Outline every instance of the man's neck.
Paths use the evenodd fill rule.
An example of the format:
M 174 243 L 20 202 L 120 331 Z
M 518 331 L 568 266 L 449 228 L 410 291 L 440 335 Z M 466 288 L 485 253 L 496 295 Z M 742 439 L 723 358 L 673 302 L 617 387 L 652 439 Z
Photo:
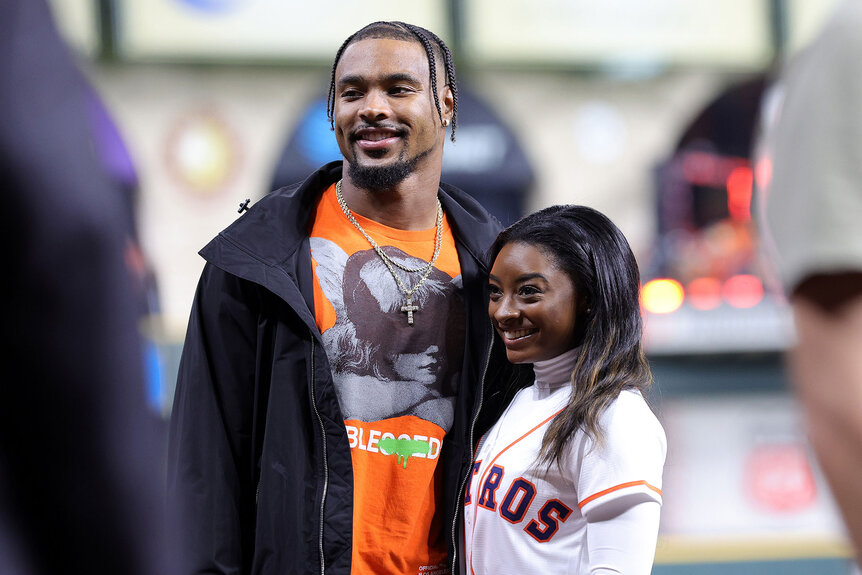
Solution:
M 411 174 L 404 180 L 392 188 L 384 190 L 368 190 L 356 187 L 347 176 L 346 165 L 344 171 L 345 176 L 342 182 L 342 193 L 349 208 L 352 212 L 392 228 L 407 230 L 424 230 L 435 226 L 437 214 L 437 195 L 440 179 L 440 172 L 430 173 L 417 171 Z

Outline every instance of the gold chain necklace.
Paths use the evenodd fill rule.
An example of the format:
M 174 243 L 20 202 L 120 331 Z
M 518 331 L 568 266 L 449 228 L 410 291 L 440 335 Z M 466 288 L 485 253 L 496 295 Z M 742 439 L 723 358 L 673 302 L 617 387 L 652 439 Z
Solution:
M 385 254 L 376 242 L 360 225 L 347 205 L 341 190 L 342 179 L 336 183 L 336 198 L 344 214 L 353 225 L 367 240 L 390 272 L 398 286 L 406 297 L 406 305 L 400 307 L 400 311 L 407 313 L 408 323 L 411 327 L 414 323 L 413 313 L 420 309 L 412 303 L 412 295 L 424 284 L 441 252 L 443 227 L 443 211 L 438 197 L 437 200 L 437 211 L 435 245 L 434 252 L 431 260 L 426 264 L 417 268 L 409 268 L 395 261 Z M 411 289 L 407 288 L 397 274 L 393 265 L 407 272 L 414 273 L 423 272 L 419 282 Z

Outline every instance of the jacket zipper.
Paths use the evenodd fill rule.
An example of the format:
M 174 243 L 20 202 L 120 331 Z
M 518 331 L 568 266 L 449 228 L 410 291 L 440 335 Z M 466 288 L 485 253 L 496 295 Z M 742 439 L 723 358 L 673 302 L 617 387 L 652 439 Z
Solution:
M 489 320 L 490 332 L 490 341 L 480 381 L 479 399 L 477 407 L 474 412 L 470 427 L 468 448 L 471 454 L 467 474 L 463 477 L 459 487 L 451 532 L 453 553 L 451 575 L 458 575 L 456 570 L 457 562 L 457 543 L 456 539 L 459 514 L 458 510 L 462 501 L 461 495 L 470 476 L 474 455 L 472 447 L 473 443 L 473 436 L 477 420 L 482 407 L 484 396 L 484 385 L 490 361 L 494 341 L 493 334 L 493 326 Z
M 320 574 L 325 575 L 324 546 L 323 548 L 324 520 L 324 513 L 325 501 L 328 489 L 328 481 L 329 477 L 325 427 L 319 412 L 316 401 L 315 388 L 315 365 L 314 361 L 315 353 L 315 341 L 313 332 L 311 332 L 312 353 L 311 360 L 311 369 L 312 387 L 311 391 L 313 408 L 321 429 L 323 452 L 324 474 L 324 482 L 320 505 L 319 551 L 320 567 Z

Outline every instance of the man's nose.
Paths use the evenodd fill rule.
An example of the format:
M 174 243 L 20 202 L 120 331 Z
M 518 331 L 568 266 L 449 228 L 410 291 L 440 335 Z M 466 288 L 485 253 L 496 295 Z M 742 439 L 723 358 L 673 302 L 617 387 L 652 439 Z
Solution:
M 391 110 L 388 103 L 388 99 L 383 91 L 377 90 L 370 90 L 366 95 L 363 101 L 363 105 L 359 112 L 360 116 L 367 121 L 377 121 L 389 117 Z

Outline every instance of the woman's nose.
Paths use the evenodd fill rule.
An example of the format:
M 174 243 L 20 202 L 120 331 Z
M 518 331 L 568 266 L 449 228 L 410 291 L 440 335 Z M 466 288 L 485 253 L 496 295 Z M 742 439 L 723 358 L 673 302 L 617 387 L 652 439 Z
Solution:
M 492 315 L 497 322 L 500 323 L 517 317 L 520 313 L 516 306 L 514 306 L 510 298 L 504 297 L 496 302 L 492 302 L 492 306 L 491 311 Z

